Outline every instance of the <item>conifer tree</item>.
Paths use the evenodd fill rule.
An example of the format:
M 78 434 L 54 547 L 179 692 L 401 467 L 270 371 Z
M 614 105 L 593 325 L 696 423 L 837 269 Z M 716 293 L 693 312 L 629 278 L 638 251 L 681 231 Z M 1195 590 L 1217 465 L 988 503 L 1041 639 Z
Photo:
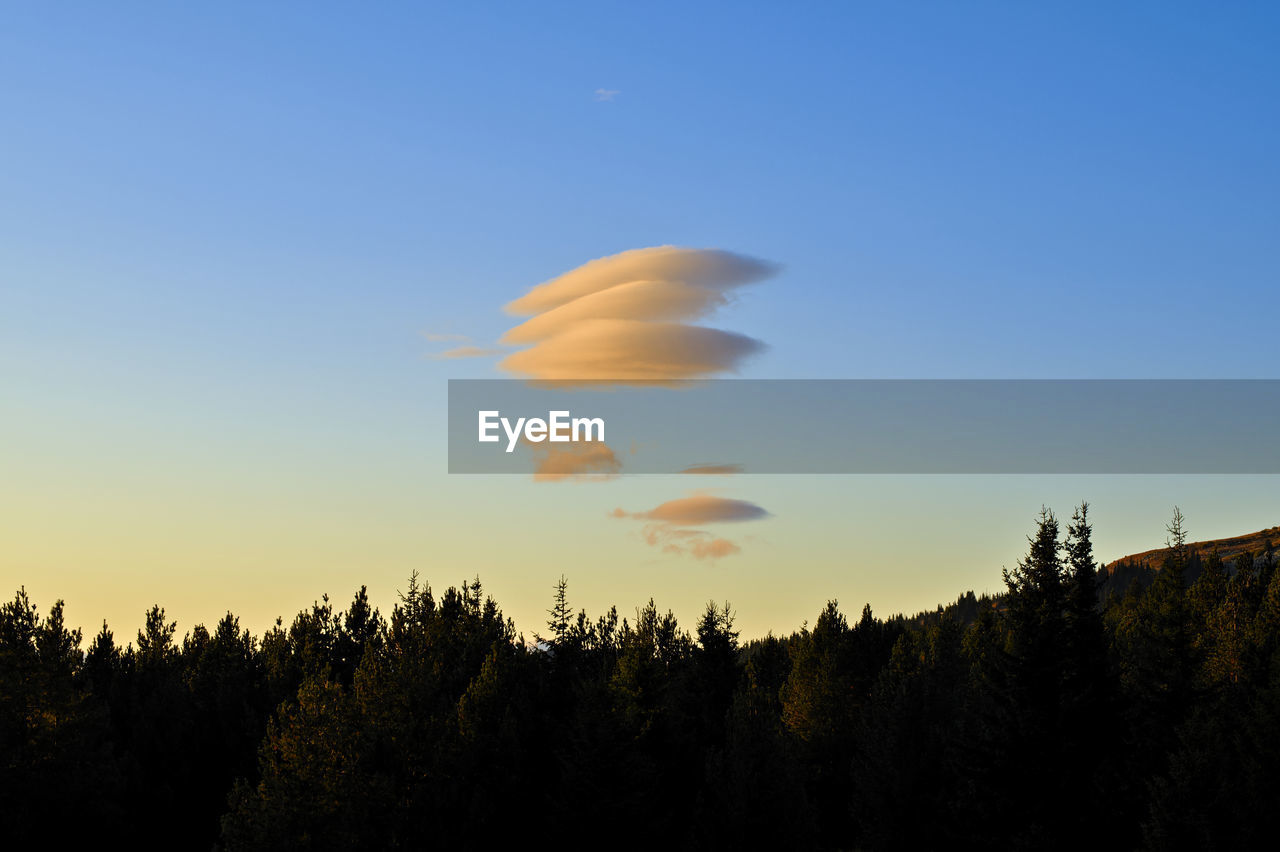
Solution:
M 1083 502 L 1077 507 L 1068 530 L 1065 545 L 1069 574 L 1069 591 L 1067 611 L 1067 621 L 1069 652 L 1072 658 L 1067 676 L 1074 681 L 1068 686 L 1080 696 L 1096 689 L 1097 679 L 1106 673 L 1106 642 L 1103 624 L 1097 609 L 1098 571 L 1093 559 L 1092 528 L 1088 519 L 1088 502 Z
M 572 619 L 572 612 L 567 599 L 567 581 L 562 574 L 557 583 L 553 606 L 548 612 L 548 619 L 547 626 L 550 632 L 550 644 L 554 645 L 563 641 L 568 634 Z
M 1125 693 L 1130 702 L 1132 733 L 1137 749 L 1136 772 L 1154 772 L 1164 765 L 1170 750 L 1175 747 L 1177 728 L 1186 718 L 1193 701 L 1196 670 L 1184 580 L 1188 551 L 1185 518 L 1177 507 L 1167 528 L 1169 552 L 1150 587 L 1138 597 L 1126 600 L 1118 617 L 1116 640 Z
M 1056 701 L 1056 684 L 1065 655 L 1065 611 L 1067 600 L 1058 521 L 1051 511 L 1043 507 L 1038 518 L 1036 536 L 1027 538 L 1030 546 L 1027 557 L 1018 561 L 1014 571 L 1004 570 L 1004 578 L 1008 591 L 1008 617 L 1010 628 L 1007 651 L 1018 661 L 1020 685 L 1035 703 Z
M 1034 536 L 1028 538 L 1029 550 L 1013 571 L 1004 571 L 1008 600 L 1006 652 L 999 659 L 1005 669 L 992 681 L 996 687 L 996 717 L 986 726 L 990 732 L 1004 728 L 1003 741 L 995 745 L 998 762 L 996 772 L 1012 809 L 1020 814 L 1020 820 L 1007 826 L 1012 844 L 1038 846 L 1057 826 L 1060 815 L 1054 802 L 1061 794 L 1064 743 L 1062 709 L 1063 673 L 1068 656 L 1066 622 L 1067 597 L 1058 522 L 1052 511 L 1042 507 Z
M 1070 575 L 1067 614 L 1067 664 L 1064 668 L 1062 713 L 1064 750 L 1063 785 L 1080 801 L 1101 809 L 1107 804 L 1099 798 L 1100 778 L 1119 745 L 1113 720 L 1116 708 L 1117 686 L 1108 652 L 1106 631 L 1097 608 L 1097 569 L 1093 560 L 1092 535 L 1087 502 L 1082 502 L 1077 508 L 1069 525 L 1065 547 Z M 1067 820 L 1065 830 L 1075 833 L 1068 839 L 1081 844 L 1089 828 L 1078 820 Z

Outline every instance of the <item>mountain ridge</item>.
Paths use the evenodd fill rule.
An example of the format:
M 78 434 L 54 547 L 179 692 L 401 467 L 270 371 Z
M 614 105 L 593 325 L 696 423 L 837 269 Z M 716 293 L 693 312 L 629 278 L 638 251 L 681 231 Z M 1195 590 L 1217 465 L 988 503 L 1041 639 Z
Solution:
M 1243 552 L 1253 553 L 1255 558 L 1270 553 L 1275 553 L 1280 542 L 1280 525 L 1250 533 L 1224 538 L 1193 542 L 1186 545 L 1193 558 L 1203 559 L 1216 550 L 1225 563 L 1231 563 Z M 1103 568 L 1110 576 L 1122 568 L 1143 566 L 1158 570 L 1173 548 L 1167 546 L 1124 556 L 1104 564 Z

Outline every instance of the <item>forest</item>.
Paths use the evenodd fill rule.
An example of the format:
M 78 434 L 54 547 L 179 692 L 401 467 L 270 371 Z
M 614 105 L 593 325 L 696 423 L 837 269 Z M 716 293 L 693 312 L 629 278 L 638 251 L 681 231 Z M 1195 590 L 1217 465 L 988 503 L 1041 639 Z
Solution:
M 1127 574 L 1123 590 L 1095 560 L 1088 506 L 1082 503 L 1067 522 L 1041 509 L 1021 559 L 1004 573 L 1001 595 L 964 595 L 933 613 L 879 618 L 866 606 L 854 617 L 833 601 L 791 634 L 743 640 L 729 603 L 709 603 L 690 631 L 652 601 L 629 617 L 574 611 L 565 579 L 549 591 L 548 623 L 532 637 L 521 636 L 476 579 L 438 593 L 415 573 L 388 614 L 373 608 L 363 586 L 343 609 L 324 599 L 255 637 L 230 612 L 210 629 L 198 624 L 181 636 L 160 605 L 151 607 L 133 639 L 118 638 L 106 624 L 89 640 L 66 624 L 61 599 L 42 611 L 22 589 L 0 608 L 0 806 L 10 847 L 135 842 L 196 849 L 398 849 L 592 845 L 694 849 L 863 849 L 1008 848 L 1203 849 L 1268 848 L 1280 831 L 1280 578 L 1272 545 L 1229 558 L 1192 551 L 1181 512 L 1174 510 L 1162 563 Z

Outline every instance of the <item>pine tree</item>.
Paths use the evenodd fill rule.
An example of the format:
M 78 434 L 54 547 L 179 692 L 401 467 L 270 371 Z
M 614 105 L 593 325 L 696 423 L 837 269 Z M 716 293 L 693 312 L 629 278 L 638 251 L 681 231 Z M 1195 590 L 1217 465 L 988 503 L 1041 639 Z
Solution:
M 1180 510 L 1175 507 L 1173 518 L 1167 527 L 1169 552 L 1150 587 L 1138 597 L 1124 601 L 1118 614 L 1115 636 L 1125 695 L 1130 703 L 1130 721 L 1135 748 L 1133 772 L 1139 777 L 1158 771 L 1165 765 L 1169 751 L 1176 747 L 1176 730 L 1186 719 L 1193 703 L 1196 670 L 1191 628 L 1183 577 L 1188 554 L 1185 520 Z
M 165 609 L 157 604 L 146 611 L 144 628 L 137 633 L 137 654 L 140 664 L 149 667 L 162 667 L 168 664 L 177 651 L 172 640 L 177 627 L 176 622 L 165 622 Z
M 1027 558 L 1019 560 L 1013 571 L 1005 570 L 1003 574 L 1008 592 L 1008 616 L 1010 627 L 1008 650 L 1020 664 L 1022 685 L 1036 701 L 1056 700 L 1056 684 L 1064 656 L 1066 589 L 1058 522 L 1052 511 L 1043 507 L 1038 518 L 1036 536 L 1027 538 L 1030 546 Z
M 694 650 L 692 676 L 697 680 L 690 691 L 698 695 L 698 720 L 704 744 L 719 747 L 723 742 L 725 718 L 730 708 L 734 691 L 740 678 L 738 631 L 734 630 L 734 615 L 727 600 L 722 607 L 709 600 L 696 628 L 697 646 Z
M 1119 745 L 1112 720 L 1115 714 L 1117 686 L 1109 658 L 1106 631 L 1097 608 L 1097 569 L 1093 560 L 1092 529 L 1088 519 L 1088 503 L 1082 502 L 1073 515 L 1065 546 L 1070 574 L 1067 616 L 1067 664 L 1064 668 L 1063 722 L 1064 756 L 1064 786 L 1081 802 L 1090 803 L 1101 810 L 1105 804 L 1098 796 L 1099 778 Z M 1086 831 L 1085 823 L 1068 820 L 1068 830 Z M 1084 836 L 1075 836 L 1076 841 L 1083 842 Z
M 810 768 L 809 794 L 816 811 L 824 845 L 837 848 L 849 847 L 851 827 L 847 811 L 852 792 L 851 764 L 855 725 L 862 698 L 855 689 L 851 631 L 836 601 L 832 599 L 818 617 L 812 630 L 802 629 L 789 643 L 793 667 L 782 691 L 782 720 Z
M 369 645 L 380 642 L 386 626 L 378 610 L 370 605 L 366 587 L 362 585 L 341 620 L 334 643 L 334 669 L 340 681 L 347 685 L 351 684 L 355 671 Z
M 1189 561 L 1190 552 L 1186 540 L 1188 534 L 1185 527 L 1185 517 L 1176 505 L 1171 520 L 1166 527 L 1167 534 L 1166 545 L 1170 552 L 1162 568 L 1162 581 L 1180 591 L 1185 587 L 1185 574 Z
M 1043 506 L 1037 520 L 1037 529 L 1035 537 L 1028 537 L 1029 549 L 1028 555 L 1019 561 L 1013 571 L 1005 570 L 1003 574 L 1009 594 L 1015 598 L 1021 610 L 1029 614 L 1044 615 L 1055 612 L 1060 613 L 1064 602 L 1063 567 L 1061 556 L 1062 544 L 1059 540 L 1059 524 L 1053 512 Z
M 1205 560 L 1201 573 L 1188 591 L 1188 604 L 1192 620 L 1197 632 L 1203 630 L 1209 615 L 1220 604 L 1226 593 L 1228 579 L 1220 553 L 1215 546 Z
M 92 692 L 101 698 L 107 697 L 112 683 L 119 668 L 120 658 L 119 650 L 114 641 L 114 636 L 105 619 L 101 629 L 92 642 L 86 655 L 82 673 Z
M 1040 845 L 1059 828 L 1060 815 L 1056 803 L 1062 793 L 1065 742 L 1062 700 L 1064 671 L 1068 658 L 1066 619 L 1067 594 L 1058 522 L 1052 511 L 1042 507 L 1034 537 L 1028 537 L 1029 551 L 1013 570 L 1003 572 L 1007 588 L 1007 636 L 1003 661 L 1007 671 L 996 679 L 999 714 L 994 728 L 1004 727 L 1007 736 L 1002 751 L 1004 794 L 1009 797 L 1012 810 L 1021 814 L 1021 824 L 1008 826 L 1017 845 Z
M 562 644 L 568 636 L 572 622 L 573 614 L 567 600 L 567 581 L 562 574 L 557 582 L 553 606 L 548 611 L 547 627 L 550 632 L 550 637 L 542 641 L 555 648 Z
M 1070 575 L 1067 614 L 1068 643 L 1072 661 L 1068 670 L 1069 676 L 1075 682 L 1071 685 L 1078 694 L 1084 694 L 1092 689 L 1097 677 L 1106 673 L 1106 637 L 1101 617 L 1097 610 L 1098 571 L 1093 557 L 1092 528 L 1088 519 L 1088 502 L 1082 502 L 1076 510 L 1068 528 L 1065 548 Z
M 1189 550 L 1184 516 L 1176 505 L 1167 529 L 1166 544 L 1170 551 L 1164 562 L 1148 597 L 1153 625 L 1166 649 L 1166 695 L 1170 701 L 1169 709 L 1173 718 L 1181 718 L 1187 708 L 1193 676 L 1192 635 L 1189 621 L 1186 594 L 1186 571 L 1189 561 Z
M 1251 626 L 1251 643 L 1259 672 L 1262 677 L 1271 675 L 1280 679 L 1280 571 L 1272 571 L 1271 577 Z
M 1205 628 L 1212 636 L 1212 648 L 1205 662 L 1208 682 L 1219 688 L 1232 689 L 1239 687 L 1246 674 L 1248 633 L 1252 622 L 1251 608 L 1248 601 L 1253 583 L 1252 570 L 1241 566 L 1227 584 L 1226 595 L 1211 614 Z

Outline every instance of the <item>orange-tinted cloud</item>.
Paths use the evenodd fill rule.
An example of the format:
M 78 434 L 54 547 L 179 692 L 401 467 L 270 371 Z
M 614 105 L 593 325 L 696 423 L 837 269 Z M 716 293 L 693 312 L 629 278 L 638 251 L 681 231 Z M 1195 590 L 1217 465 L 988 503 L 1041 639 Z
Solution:
M 714 538 L 710 539 L 695 539 L 689 546 L 689 553 L 698 559 L 716 559 L 740 552 L 741 548 L 731 541 L 721 538 Z
M 597 481 L 614 478 L 620 473 L 622 465 L 613 450 L 602 442 L 581 442 L 558 445 L 525 442 L 532 448 L 535 464 L 534 482 L 569 481 Z
M 642 520 L 647 522 L 640 533 L 649 545 L 661 547 L 664 552 L 690 555 L 698 559 L 716 559 L 740 552 L 740 547 L 730 540 L 716 536 L 700 527 L 707 524 L 754 521 L 769 517 L 769 513 L 761 507 L 748 501 L 725 498 L 703 494 L 696 494 L 689 497 L 668 501 L 648 511 L 630 512 L 617 508 L 611 513 L 612 517 Z
M 531 289 L 526 295 L 509 303 L 505 310 L 516 315 L 531 315 L 541 313 L 586 295 L 608 289 L 619 284 L 637 281 L 679 281 L 692 286 L 723 290 L 769 277 L 778 271 L 774 264 L 721 250 L 679 248 L 672 245 L 626 251 L 592 261 Z
M 708 475 L 733 475 L 743 473 L 743 466 L 740 464 L 723 464 L 699 463 L 691 465 L 680 471 L 683 474 Z
M 504 350 L 489 348 L 483 348 L 471 345 L 457 347 L 438 353 L 434 353 L 429 357 L 439 360 L 447 360 L 478 357 L 486 357 L 503 354 Z
M 616 285 L 606 290 L 586 295 L 537 315 L 506 332 L 501 339 L 502 343 L 519 344 L 536 342 L 563 332 L 579 323 L 597 319 L 624 319 L 644 321 L 665 321 L 698 318 L 727 303 L 729 298 L 722 292 L 675 281 L 633 281 Z
M 506 344 L 531 344 L 501 361 L 499 368 L 536 379 L 626 382 L 698 378 L 735 370 L 745 358 L 764 349 L 762 342 L 740 334 L 687 324 L 689 320 L 701 319 L 730 302 L 732 289 L 766 278 L 778 270 L 773 264 L 725 251 L 664 246 L 634 250 L 595 260 L 538 286 L 506 306 L 508 313 L 531 318 L 506 332 L 501 341 Z
M 615 510 L 615 516 L 626 517 L 670 523 L 682 526 L 691 526 L 712 523 L 737 522 L 764 519 L 770 514 L 761 507 L 748 501 L 720 497 L 707 494 L 696 494 L 689 497 L 668 501 L 646 512 L 616 514 L 622 509 Z
M 527 349 L 508 355 L 499 365 L 502 369 L 545 380 L 644 381 L 696 378 L 733 369 L 745 357 L 761 350 L 764 344 L 749 337 L 715 329 L 671 323 L 658 323 L 613 319 L 597 319 L 580 323 Z

